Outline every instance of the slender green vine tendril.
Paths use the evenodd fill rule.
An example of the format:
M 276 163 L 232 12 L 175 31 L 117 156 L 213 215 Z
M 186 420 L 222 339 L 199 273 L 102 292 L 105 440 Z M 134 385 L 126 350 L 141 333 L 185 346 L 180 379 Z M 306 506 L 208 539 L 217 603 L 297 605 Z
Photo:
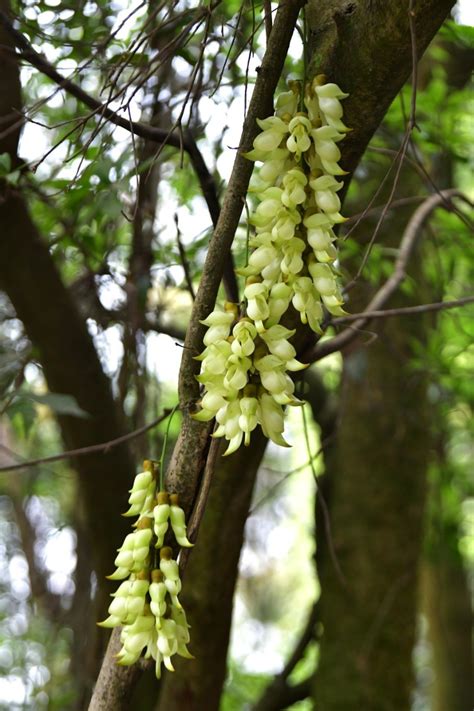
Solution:
M 160 491 L 164 490 L 164 470 L 165 454 L 171 425 L 173 417 L 179 407 L 179 404 L 176 404 L 172 410 L 169 415 L 165 434 L 163 442 L 162 450 L 159 465 L 159 469 Z

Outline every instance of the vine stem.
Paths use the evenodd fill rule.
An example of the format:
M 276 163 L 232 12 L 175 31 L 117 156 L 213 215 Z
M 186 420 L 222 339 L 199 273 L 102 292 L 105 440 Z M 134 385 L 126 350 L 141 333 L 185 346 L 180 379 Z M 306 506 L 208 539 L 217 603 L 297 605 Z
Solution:
M 164 468 L 165 454 L 171 425 L 173 417 L 176 412 L 179 408 L 179 404 L 176 404 L 173 408 L 169 414 L 168 419 L 165 435 L 164 437 L 161 455 L 159 463 L 159 471 L 160 491 L 164 491 Z

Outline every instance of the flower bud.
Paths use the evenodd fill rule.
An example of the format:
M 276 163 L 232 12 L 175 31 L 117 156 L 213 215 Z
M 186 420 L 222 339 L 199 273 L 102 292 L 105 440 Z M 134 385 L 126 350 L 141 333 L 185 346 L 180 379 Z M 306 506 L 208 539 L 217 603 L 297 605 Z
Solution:
M 170 497 L 171 502 L 170 513 L 170 522 L 178 544 L 182 547 L 192 547 L 193 545 L 188 539 L 186 533 L 185 513 L 182 508 L 179 507 L 178 502 L 178 495 L 173 493 Z

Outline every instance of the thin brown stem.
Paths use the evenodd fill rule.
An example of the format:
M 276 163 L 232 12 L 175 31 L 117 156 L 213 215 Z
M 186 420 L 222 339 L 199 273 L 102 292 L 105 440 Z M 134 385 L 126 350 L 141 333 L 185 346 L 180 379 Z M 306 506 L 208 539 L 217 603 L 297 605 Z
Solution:
M 71 450 L 47 457 L 30 460 L 26 460 L 19 463 L 0 467 L 0 472 L 10 471 L 14 471 L 75 457 L 82 456 L 98 452 L 106 453 L 115 447 L 125 442 L 136 438 L 155 427 L 168 417 L 173 408 L 167 408 L 162 415 L 149 423 L 131 432 L 109 441 Z M 4 445 L 0 444 L 0 448 L 5 449 Z
M 456 197 L 464 197 L 456 188 L 442 191 L 427 198 L 416 210 L 406 228 L 400 244 L 399 251 L 392 274 L 375 295 L 364 311 L 362 316 L 356 320 L 353 325 L 347 328 L 330 340 L 318 344 L 301 356 L 310 363 L 320 360 L 330 354 L 341 350 L 348 346 L 352 341 L 360 335 L 360 331 L 366 327 L 371 318 L 370 313 L 374 311 L 379 311 L 383 306 L 397 290 L 406 277 L 406 270 L 424 224 L 433 211 L 447 200 L 451 200 Z

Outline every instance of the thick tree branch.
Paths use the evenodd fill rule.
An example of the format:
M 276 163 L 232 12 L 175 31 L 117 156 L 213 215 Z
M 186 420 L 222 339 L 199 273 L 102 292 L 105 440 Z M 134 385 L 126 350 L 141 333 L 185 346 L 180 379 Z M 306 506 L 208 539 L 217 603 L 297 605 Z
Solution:
M 165 675 L 159 701 L 159 711 L 215 711 L 219 709 L 222 690 L 227 671 L 226 659 L 231 626 L 233 602 L 238 570 L 238 563 L 255 480 L 266 442 L 261 432 L 255 432 L 251 448 L 241 448 L 230 457 L 219 457 L 223 442 L 214 439 L 210 447 L 208 461 L 217 455 L 216 466 L 196 544 L 187 560 L 181 600 L 187 612 L 193 638 L 190 648 L 197 658 L 190 664 L 183 660 L 177 660 L 176 673 Z M 193 530 L 201 512 L 201 496 L 205 496 L 206 478 L 205 472 L 195 512 L 191 515 L 190 525 Z M 211 461 L 206 469 L 213 467 Z M 202 574 L 210 570 L 212 574 Z
M 353 129 L 341 146 L 343 167 L 353 173 L 371 138 L 381 122 L 393 99 L 413 71 L 413 52 L 420 58 L 454 4 L 454 0 L 413 0 L 410 5 L 409 0 L 331 0 L 323 5 L 317 0 L 308 0 L 307 11 L 310 49 L 312 57 L 309 72 L 310 77 L 320 73 L 326 74 L 330 80 L 339 84 L 349 95 L 344 104 L 345 123 Z M 347 186 L 352 175 L 345 180 Z
M 126 667 L 117 665 L 115 658 L 122 646 L 120 639 L 120 628 L 115 628 L 112 632 L 107 650 L 106 660 L 110 658 L 110 664 L 103 663 L 100 672 L 88 710 L 93 711 L 106 711 L 130 708 L 130 701 L 135 685 L 142 673 L 141 667 L 137 664 Z

